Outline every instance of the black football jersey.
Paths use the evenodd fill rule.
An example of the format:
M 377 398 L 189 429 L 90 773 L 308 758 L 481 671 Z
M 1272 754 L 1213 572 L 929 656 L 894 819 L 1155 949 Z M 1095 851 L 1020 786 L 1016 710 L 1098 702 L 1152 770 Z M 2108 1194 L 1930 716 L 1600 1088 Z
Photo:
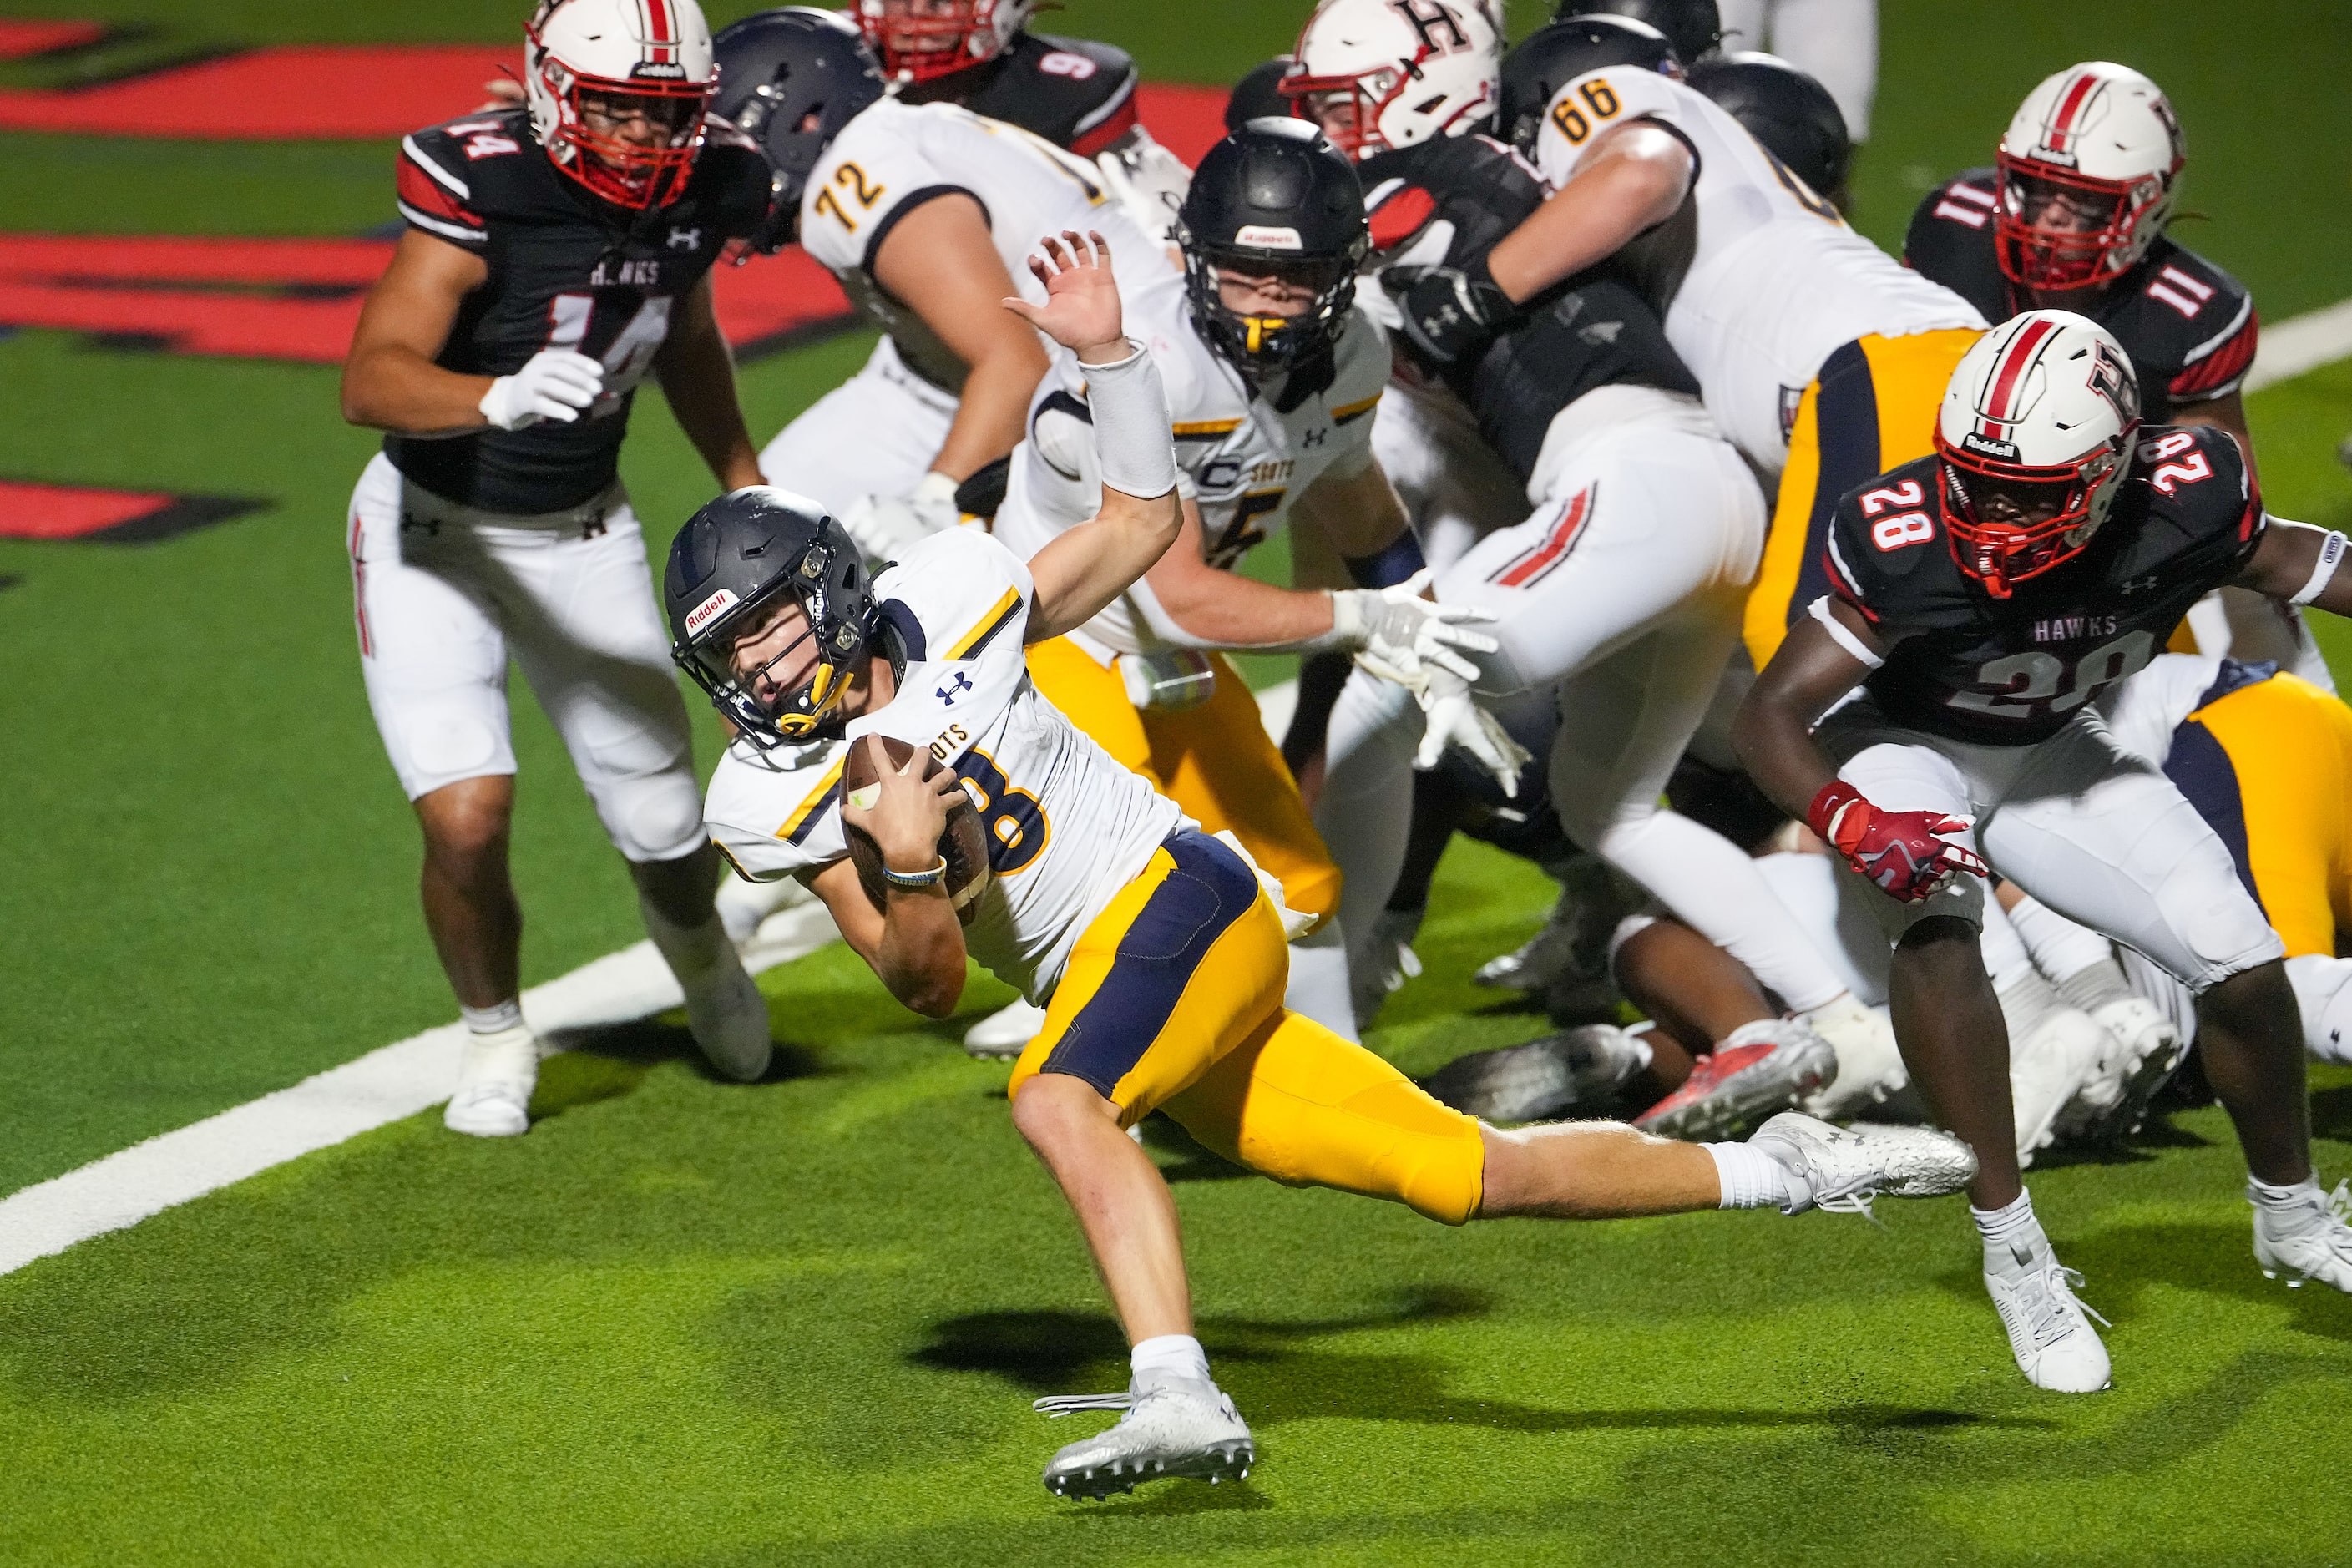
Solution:
M 1532 471 L 1553 416 L 1588 392 L 1611 384 L 1645 385 L 1698 395 L 1698 385 L 1666 342 L 1660 320 L 1633 287 L 1612 272 L 1595 268 L 1526 302 L 1523 321 L 1499 337 L 1476 362 L 1446 367 L 1439 374 L 1475 416 L 1482 434 L 1524 482 Z M 1440 138 L 1378 154 L 1360 165 L 1378 266 L 1465 266 L 1483 256 L 1543 204 L 1545 190 L 1532 167 L 1502 142 L 1475 134 Z
M 2159 236 L 2137 265 L 2101 292 L 2085 313 L 2114 335 L 2132 360 L 2137 377 L 2145 422 L 2168 424 L 2180 406 L 2237 391 L 2254 357 L 2260 326 L 2248 289 L 2227 272 L 2167 237 Z M 1966 172 L 1926 196 L 1916 209 L 1906 234 L 1905 261 L 1921 274 L 1959 293 L 1996 325 L 2027 308 L 1999 268 L 1993 238 L 1997 171 L 1985 167 Z
M 386 437 L 383 450 L 407 479 L 446 499 L 500 513 L 530 514 L 564 509 L 592 498 L 612 482 L 634 393 L 667 337 L 672 308 L 701 280 L 730 239 L 752 233 L 768 211 L 772 175 L 755 143 L 734 128 L 713 119 L 684 195 L 665 208 L 635 214 L 602 202 L 554 167 L 530 135 L 527 111 L 520 108 L 453 121 L 404 137 L 397 166 L 398 207 L 410 226 L 481 255 L 489 268 L 486 282 L 465 298 L 436 363 L 454 373 L 493 375 L 513 374 L 542 348 L 566 347 L 603 361 L 604 395 L 570 424 L 545 421 L 513 432 L 494 429 L 447 437 Z
M 1832 517 L 1826 556 L 1832 592 L 1858 609 L 1890 647 L 1885 661 L 1865 682 L 1878 707 L 1897 724 L 1959 741 L 2002 745 L 2032 743 L 2056 732 L 2084 706 L 2160 653 L 2181 616 L 2206 592 L 2234 578 L 2259 543 L 2267 521 L 2233 437 L 2212 426 L 2143 426 L 2130 468 L 2090 546 L 2068 563 L 2015 585 L 2011 598 L 1998 600 L 1958 563 L 1937 502 L 1937 458 L 1923 458 L 1885 473 L 1843 497 Z
M 952 101 L 989 118 L 1011 123 L 1084 156 L 1092 157 L 1136 126 L 1138 70 L 1129 54 L 1104 43 L 1022 32 L 997 58 L 950 76 L 908 87 L 901 94 L 908 102 Z

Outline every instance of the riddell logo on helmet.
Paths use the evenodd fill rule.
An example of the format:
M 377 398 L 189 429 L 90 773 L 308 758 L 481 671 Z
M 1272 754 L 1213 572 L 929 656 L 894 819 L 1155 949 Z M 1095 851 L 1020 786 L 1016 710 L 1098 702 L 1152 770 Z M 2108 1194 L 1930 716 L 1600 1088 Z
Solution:
M 729 589 L 721 588 L 709 596 L 689 612 L 686 621 L 686 628 L 689 638 L 739 603 L 738 596 Z
M 1295 226 L 1248 225 L 1241 227 L 1234 242 L 1239 246 L 1293 251 L 1304 250 L 1300 237 Z
M 1972 431 L 1964 434 L 1959 444 L 1963 450 L 2000 461 L 2014 463 L 2019 459 L 2019 449 L 2014 442 L 1986 437 Z
M 687 75 L 684 66 L 674 63 L 641 63 L 632 68 L 631 79 L 656 79 L 668 80 L 684 80 Z

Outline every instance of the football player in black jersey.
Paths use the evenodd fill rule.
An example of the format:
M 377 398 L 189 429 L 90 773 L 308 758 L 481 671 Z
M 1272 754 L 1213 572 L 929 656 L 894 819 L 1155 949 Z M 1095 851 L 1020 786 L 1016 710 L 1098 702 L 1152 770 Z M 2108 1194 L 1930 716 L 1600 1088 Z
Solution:
M 1384 460 L 1418 479 L 1436 468 L 1509 476 L 1478 498 L 1465 485 L 1414 485 L 1449 517 L 1422 516 L 1439 600 L 1493 611 L 1501 648 L 1475 658 L 1480 697 L 1556 699 L 1561 719 L 1549 761 L 1551 800 L 1567 835 L 1639 882 L 1711 935 L 1770 969 L 1770 984 L 1800 1013 L 1875 1030 L 1737 847 L 1655 802 L 1702 715 L 1736 639 L 1738 612 L 1761 542 L 1763 502 L 1751 477 L 1698 406 L 1696 385 L 1635 290 L 1605 274 L 1572 278 L 1513 310 L 1480 353 L 1449 358 L 1426 352 L 1418 317 L 1461 306 L 1486 252 L 1543 203 L 1541 182 L 1511 149 L 1488 137 L 1500 60 L 1482 13 L 1440 0 L 1412 16 L 1371 0 L 1326 0 L 1301 37 L 1287 88 L 1300 110 L 1338 132 L 1359 157 L 1383 288 L 1402 318 L 1394 404 L 1377 416 Z M 1382 916 L 1406 848 L 1414 742 L 1424 769 L 1457 744 L 1507 780 L 1515 764 L 1465 679 L 1435 669 L 1418 682 L 1422 713 L 1392 684 L 1356 674 L 1335 707 L 1316 823 L 1344 872 L 1342 918 L 1361 1005 L 1378 1005 L 1402 933 Z M 1661 1075 L 1669 1094 L 1643 1124 L 1675 1136 L 1710 1136 L 1737 1117 L 1780 1109 L 1835 1073 L 1834 1051 L 1809 1024 L 1763 1012 L 1722 1043 L 1704 1070 Z
M 2283 947 L 2223 844 L 2167 776 L 2121 749 L 2092 702 L 2145 665 L 2200 595 L 2229 582 L 2290 604 L 2352 613 L 2344 535 L 2267 517 L 2238 444 L 2217 428 L 2141 425 L 2132 365 L 2111 333 L 2081 315 L 2036 310 L 1995 329 L 1964 357 L 1945 396 L 1934 455 L 1891 470 L 1841 499 L 1826 547 L 1832 592 L 1815 602 L 1759 679 L 1735 724 L 1739 752 L 1758 783 L 1886 896 L 1870 898 L 1894 942 L 1890 999 L 1906 1060 L 1938 1121 L 1971 1143 L 1981 1163 L 1970 1197 L 1984 1241 L 1985 1276 L 2021 1370 L 2039 1386 L 2078 1393 L 2105 1386 L 2110 1366 L 2019 1180 L 2003 1022 L 1978 947 L 1987 867 L 2060 913 L 2136 950 L 2195 992 L 2207 1075 L 2232 1119 L 2249 1164 L 2256 1259 L 2265 1272 L 2352 1289 L 2352 1237 L 2312 1177 L 2297 1007 L 2283 970 Z
M 1961 294 L 1994 322 L 2035 307 L 2070 310 L 2095 319 L 2120 342 L 2137 370 L 2148 422 L 2227 429 L 2252 457 L 2242 392 L 2259 343 L 2259 318 L 2246 288 L 2228 272 L 2179 243 L 2167 232 L 2185 161 L 2185 142 L 2175 112 L 2155 82 L 2125 66 L 2090 61 L 2068 68 L 2040 83 L 2019 108 L 1998 148 L 1996 167 L 1967 170 L 1921 200 L 1906 236 L 1906 259 L 1915 269 Z M 2332 690 L 2332 679 L 2301 621 L 2251 595 L 2225 590 L 2220 601 L 2231 630 L 2226 650 L 2240 658 L 2277 661 Z
M 505 701 L 509 654 L 538 694 L 637 886 L 648 931 L 682 985 L 697 1043 L 728 1077 L 756 1079 L 771 1057 L 767 1011 L 712 910 L 719 865 L 703 833 L 687 720 L 647 578 L 642 536 L 615 470 L 635 387 L 649 373 L 722 486 L 760 481 L 712 304 L 709 269 L 730 239 L 755 233 L 768 216 L 769 171 L 749 141 L 703 113 L 715 79 L 709 35 L 693 0 L 543 0 L 527 33 L 527 107 L 479 114 L 404 138 L 396 189 L 407 229 L 366 302 L 344 370 L 344 416 L 389 433 L 353 493 L 348 533 L 362 667 L 378 728 L 425 834 L 422 892 L 427 925 L 471 1030 L 446 1125 L 481 1136 L 525 1131 L 539 1047 L 518 1005 L 520 915 L 506 865 L 515 766 Z

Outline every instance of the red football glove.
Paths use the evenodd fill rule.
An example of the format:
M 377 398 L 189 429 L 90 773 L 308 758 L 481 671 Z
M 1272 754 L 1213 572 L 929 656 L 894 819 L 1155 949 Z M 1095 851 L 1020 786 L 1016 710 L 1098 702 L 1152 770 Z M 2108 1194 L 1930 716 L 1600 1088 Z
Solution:
M 1808 813 L 1808 825 L 1843 857 L 1852 868 L 1892 897 L 1909 903 L 1923 900 L 1949 885 L 1962 872 L 1981 876 L 1988 874 L 1988 866 L 1972 851 L 1937 836 L 1966 831 L 1969 824 L 1958 818 L 1924 811 L 1889 812 L 1875 807 L 1843 780 L 1832 780 L 1813 800 Z

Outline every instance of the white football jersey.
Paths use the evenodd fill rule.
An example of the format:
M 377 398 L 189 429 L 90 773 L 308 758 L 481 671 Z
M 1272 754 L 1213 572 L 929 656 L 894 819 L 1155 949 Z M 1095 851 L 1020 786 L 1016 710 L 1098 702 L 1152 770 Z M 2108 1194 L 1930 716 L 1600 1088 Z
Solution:
M 1562 186 L 1600 132 L 1638 117 L 1660 123 L 1689 146 L 1696 165 L 1695 186 L 1682 213 L 1629 247 L 1645 290 L 1663 307 L 1666 337 L 1699 382 L 1709 414 L 1732 442 L 1769 475 L 1781 470 L 1798 399 L 1832 351 L 1865 335 L 1898 337 L 1932 330 L 1987 327 L 1982 316 L 1960 296 L 1915 273 L 1848 227 L 1833 207 L 1765 151 L 1739 123 L 1705 96 L 1652 70 L 1615 66 L 1581 76 L 1556 93 L 1538 139 L 1537 163 L 1548 184 Z
M 1256 391 L 1193 330 L 1181 279 L 1123 294 L 1127 335 L 1149 347 L 1160 369 L 1171 410 L 1181 493 L 1198 503 L 1202 518 L 1202 548 L 1210 565 L 1228 571 L 1285 523 L 1294 500 L 1326 474 L 1343 479 L 1360 474 L 1372 461 L 1373 416 L 1390 375 L 1391 357 L 1385 335 L 1360 304 L 1349 311 L 1336 344 L 1332 382 L 1282 411 L 1280 381 Z M 1084 366 L 1062 351 L 1032 401 L 1026 439 L 1013 453 L 1007 493 L 993 523 L 995 534 L 1026 560 L 1063 531 L 1097 515 L 1101 496 L 1099 468 L 1085 399 Z M 1112 651 L 1146 653 L 1167 646 L 1130 592 L 1086 624 L 1085 636 Z
M 909 105 L 887 96 L 856 115 L 826 149 L 809 174 L 801 205 L 797 237 L 809 254 L 838 277 L 854 302 L 888 332 L 915 371 L 949 390 L 960 390 L 967 368 L 919 319 L 875 284 L 870 268 L 881 242 L 899 220 L 933 197 L 963 193 L 978 202 L 989 225 L 995 249 L 1021 296 L 1042 304 L 1045 292 L 1025 263 L 1045 235 L 1098 230 L 1108 243 L 1121 289 L 1176 274 L 1167 252 L 1139 228 L 1095 164 L 1018 127 L 946 103 Z
M 1139 775 L 1119 765 L 1038 695 L 1025 672 L 1024 638 L 1034 585 L 1024 562 L 977 528 L 950 529 L 922 541 L 875 581 L 875 598 L 906 646 L 908 660 L 893 700 L 849 724 L 842 739 L 767 752 L 740 740 L 724 754 L 708 789 L 705 817 L 710 836 L 742 875 L 760 881 L 814 870 L 847 856 L 840 808 L 846 749 L 869 732 L 922 746 L 961 776 L 983 816 L 993 873 L 964 932 L 971 957 L 1041 1005 L 1053 992 L 1077 937 L 1188 818 Z

